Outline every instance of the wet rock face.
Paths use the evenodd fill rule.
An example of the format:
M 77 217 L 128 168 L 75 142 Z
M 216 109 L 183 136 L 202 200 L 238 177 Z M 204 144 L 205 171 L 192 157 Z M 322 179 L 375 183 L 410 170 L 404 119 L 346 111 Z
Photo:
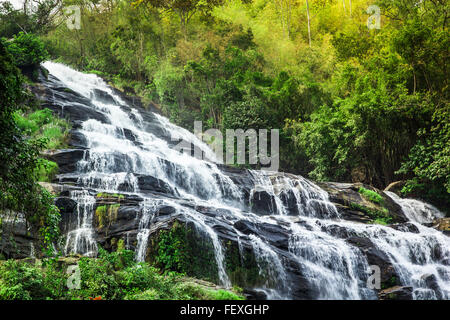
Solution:
M 379 296 L 380 300 L 413 300 L 413 289 L 412 287 L 402 286 L 397 286 L 383 290 L 379 293 Z
M 418 233 L 420 232 L 417 227 L 413 224 L 408 222 L 407 223 L 403 223 L 395 224 L 391 225 L 391 226 L 393 229 L 405 232 Z
M 274 195 L 271 194 L 264 190 L 257 190 L 253 192 L 253 193 L 251 201 L 252 208 L 252 212 L 253 212 L 259 215 L 267 215 L 274 214 L 276 211 L 276 204 Z
M 366 256 L 368 264 L 377 266 L 380 268 L 381 284 L 382 287 L 388 284 L 391 286 L 399 283 L 399 277 L 396 272 L 387 254 L 377 248 L 370 239 L 354 236 L 345 240 L 349 243 L 359 248 L 363 253 Z
M 428 289 L 432 290 L 436 296 L 437 299 L 443 299 L 442 295 L 441 294 L 441 289 L 439 285 L 435 275 L 433 274 L 426 274 L 421 277 L 421 281 L 423 281 L 425 285 Z
M 50 151 L 44 154 L 50 160 L 56 162 L 58 165 L 60 174 L 75 172 L 77 169 L 77 162 L 84 158 L 86 151 L 79 149 L 63 149 L 61 150 Z
M 91 99 L 92 98 L 106 104 L 113 104 L 113 105 L 117 104 L 117 101 L 108 93 L 102 90 L 98 89 L 94 89 L 91 95 Z
M 346 183 L 322 182 L 317 184 L 329 193 L 330 201 L 335 204 L 343 219 L 364 223 L 370 222 L 374 220 L 373 214 L 384 213 L 389 216 L 393 223 L 403 223 L 408 221 L 400 206 L 395 202 L 385 193 L 373 187 L 359 183 Z M 383 198 L 380 204 L 367 199 L 359 192 L 360 188 L 364 188 L 378 193 Z
M 289 189 L 290 190 L 283 190 L 280 194 L 279 196 L 289 215 L 297 216 L 300 213 L 298 209 L 297 199 L 296 198 L 293 190 Z
M 32 228 L 32 226 L 28 223 L 26 221 L 21 213 L 9 211 L 4 211 L 0 228 L 1 233 L 0 244 L 0 253 L 5 258 L 19 259 L 33 256 L 38 253 L 40 244 L 38 230 Z
M 175 190 L 167 183 L 163 181 L 152 176 L 139 175 L 137 179 L 138 179 L 139 190 L 142 192 L 152 191 L 156 192 L 160 192 L 165 194 L 176 195 L 178 194 L 176 190 Z

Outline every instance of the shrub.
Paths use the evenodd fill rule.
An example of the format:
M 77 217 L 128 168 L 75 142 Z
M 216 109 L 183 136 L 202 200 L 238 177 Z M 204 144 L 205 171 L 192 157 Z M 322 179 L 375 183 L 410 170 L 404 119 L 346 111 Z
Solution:
M 40 266 L 17 260 L 10 260 L 0 263 L 0 300 L 62 299 L 79 299 L 86 300 L 98 297 L 102 299 L 152 300 L 159 299 L 242 299 L 240 295 L 224 290 L 216 290 L 204 287 L 187 279 L 183 278 L 181 274 L 171 272 L 163 273 L 158 269 L 146 263 L 138 263 L 134 261 L 134 252 L 126 249 L 110 253 L 99 247 L 99 258 L 92 258 L 84 257 L 79 260 L 78 265 L 80 269 L 81 281 L 79 290 L 68 290 L 67 285 L 68 275 L 55 258 L 45 259 Z
M 44 299 L 47 297 L 52 297 L 52 293 L 44 284 L 45 282 L 42 270 L 30 264 L 24 262 L 9 260 L 0 265 L 0 299 L 5 300 L 18 299 L 22 300 L 39 299 Z
M 35 35 L 30 33 L 28 34 L 21 32 L 17 35 L 15 35 L 12 41 L 6 41 L 7 49 L 12 55 L 14 58 L 14 62 L 17 66 L 21 68 L 32 67 L 37 67 L 41 62 L 46 60 L 49 56 L 43 42 Z
M 376 192 L 365 188 L 364 187 L 360 187 L 358 191 L 360 193 L 367 199 L 372 202 L 380 204 L 384 203 L 383 202 L 383 197 Z

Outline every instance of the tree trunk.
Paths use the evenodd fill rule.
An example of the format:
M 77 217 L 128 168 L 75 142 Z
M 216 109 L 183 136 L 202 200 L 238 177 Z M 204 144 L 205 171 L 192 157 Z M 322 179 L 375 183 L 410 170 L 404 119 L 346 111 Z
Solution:
M 308 33 L 309 45 L 311 48 L 311 35 L 310 24 L 310 20 L 309 5 L 308 0 L 306 0 L 306 5 L 307 17 L 308 29 Z
M 185 42 L 186 40 L 187 42 L 187 14 L 189 14 L 182 11 L 180 11 L 179 14 L 181 27 Z

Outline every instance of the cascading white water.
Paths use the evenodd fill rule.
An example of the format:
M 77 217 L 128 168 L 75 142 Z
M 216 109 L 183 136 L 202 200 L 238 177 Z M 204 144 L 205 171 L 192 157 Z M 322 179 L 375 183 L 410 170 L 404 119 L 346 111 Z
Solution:
M 290 238 L 289 249 L 293 253 L 297 260 L 303 267 L 305 275 L 317 289 L 320 293 L 319 299 L 371 299 L 375 298 L 373 291 L 369 290 L 362 281 L 367 273 L 369 267 L 362 253 L 356 248 L 348 245 L 345 241 L 329 235 L 321 230 L 316 219 L 310 219 L 306 218 L 308 228 L 295 223 L 291 223 L 292 236 Z
M 391 198 L 401 206 L 404 213 L 409 220 L 422 224 L 427 223 L 431 223 L 436 218 L 441 218 L 445 215 L 432 205 L 419 201 L 415 199 L 402 198 L 394 193 L 389 191 L 385 191 Z
M 141 205 L 142 209 L 141 210 L 141 215 L 139 218 L 139 228 L 137 238 L 136 255 L 136 259 L 138 262 L 142 262 L 145 260 L 148 241 L 149 236 L 150 232 L 150 224 L 153 217 L 157 208 L 161 204 L 161 200 L 154 200 L 145 198 Z
M 79 191 L 71 191 L 70 197 L 75 200 L 77 204 L 76 209 L 76 227 L 67 233 L 67 237 L 64 250 L 65 254 L 76 253 L 82 253 L 88 256 L 95 256 L 97 252 L 97 246 L 96 241 L 93 236 L 94 234 L 92 225 L 93 219 L 95 201 L 95 197 L 91 196 L 88 191 L 84 190 Z
M 289 290 L 287 278 L 282 262 L 276 253 L 265 243 L 258 237 L 254 235 L 250 235 L 251 242 L 253 246 L 255 255 L 260 271 L 260 275 L 266 279 L 265 287 L 261 288 L 267 295 L 268 299 L 286 299 L 288 295 L 280 294 L 280 292 L 289 293 Z M 269 288 L 276 288 L 272 289 Z
M 366 287 L 365 281 L 368 274 L 368 262 L 359 249 L 336 237 L 328 230 L 333 226 L 343 227 L 350 233 L 370 239 L 376 247 L 387 253 L 401 279 L 402 285 L 413 286 L 415 298 L 440 298 L 423 286 L 423 274 L 433 274 L 437 281 L 441 298 L 449 299 L 450 283 L 450 268 L 444 261 L 450 261 L 449 238 L 436 231 L 415 223 L 420 233 L 403 232 L 384 226 L 359 224 L 339 220 L 339 214 L 335 206 L 329 201 L 327 193 L 309 180 L 291 175 L 280 175 L 259 171 L 251 171 L 254 186 L 250 193 L 250 204 L 261 190 L 273 198 L 272 216 L 259 216 L 246 210 L 245 200 L 241 189 L 213 163 L 215 156 L 209 147 L 188 131 L 172 124 L 163 116 L 153 115 L 152 121 L 158 124 L 172 140 L 183 139 L 201 149 L 209 161 L 203 161 L 177 151 L 165 140 L 148 130 L 149 121 L 144 119 L 139 110 L 130 107 L 101 79 L 94 75 L 83 74 L 61 64 L 47 62 L 43 65 L 66 86 L 90 100 L 91 107 L 105 117 L 107 121 L 89 119 L 83 122 L 78 130 L 85 138 L 88 149 L 77 165 L 76 179 L 79 185 L 99 191 L 118 192 L 125 184 L 125 193 L 138 195 L 142 199 L 135 259 L 144 262 L 152 219 L 159 205 L 168 204 L 190 221 L 209 238 L 213 246 L 220 282 L 227 287 L 231 286 L 225 263 L 225 251 L 212 222 L 200 213 L 189 207 L 182 206 L 174 200 L 154 200 L 138 187 L 139 175 L 151 176 L 166 184 L 177 197 L 198 205 L 224 210 L 229 213 L 215 219 L 231 226 L 238 220 L 281 228 L 289 235 L 288 252 L 300 266 L 303 276 L 318 293 L 316 299 L 376 299 L 376 292 Z M 240 239 L 249 238 L 262 275 L 268 276 L 269 280 L 263 289 L 273 299 L 289 298 L 291 288 L 283 259 L 271 244 L 257 234 L 245 235 L 235 230 Z M 94 256 L 97 248 L 93 233 L 92 222 L 95 198 L 86 191 L 71 192 L 71 196 L 77 203 L 77 227 L 67 233 L 65 253 L 75 252 Z M 391 195 L 402 207 L 405 213 L 411 221 L 426 222 L 432 218 L 427 212 L 434 211 L 420 202 L 404 201 Z M 112 97 L 112 101 L 106 103 L 96 95 L 98 89 Z M 291 219 L 292 212 L 301 217 L 303 224 Z M 77 108 L 76 104 L 68 102 L 63 108 Z M 286 202 L 286 195 L 291 195 L 295 201 Z M 438 258 L 435 250 L 441 251 Z M 239 241 L 239 252 L 243 250 Z M 126 246 L 131 247 L 127 239 Z

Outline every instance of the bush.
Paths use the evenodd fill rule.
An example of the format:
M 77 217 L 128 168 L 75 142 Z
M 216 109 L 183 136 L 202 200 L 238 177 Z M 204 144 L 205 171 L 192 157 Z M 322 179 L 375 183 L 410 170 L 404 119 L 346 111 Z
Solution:
M 81 275 L 81 288 L 77 290 L 68 290 L 67 285 L 68 275 L 55 258 L 47 259 L 40 266 L 17 260 L 9 260 L 0 264 L 0 300 L 64 299 L 80 299 L 85 300 L 100 297 L 104 299 L 122 299 L 131 300 L 182 299 L 242 299 L 241 295 L 223 290 L 215 290 L 202 286 L 183 277 L 183 275 L 171 272 L 163 273 L 158 269 L 146 263 L 138 263 L 133 260 L 134 252 L 127 250 L 120 250 L 111 254 L 101 248 L 97 259 L 85 257 L 81 258 L 78 263 Z
M 22 300 L 41 299 L 45 299 L 48 297 L 52 297 L 52 293 L 44 284 L 44 274 L 41 269 L 27 263 L 18 261 L 8 260 L 0 266 L 0 299 L 5 300 L 18 299 Z
M 37 140 L 41 139 L 47 149 L 55 149 L 64 147 L 66 138 L 68 136 L 69 126 L 68 122 L 62 119 L 55 117 L 50 109 L 44 107 L 44 109 L 35 111 L 30 113 L 26 113 L 20 110 L 16 111 L 14 114 L 14 118 L 17 125 L 25 134 L 34 139 Z
M 40 158 L 37 165 L 36 172 L 37 180 L 43 182 L 51 182 L 57 173 L 59 169 L 59 168 L 56 162 L 51 161 L 41 158 Z
M 44 43 L 35 35 L 30 33 L 28 34 L 21 32 L 17 35 L 15 35 L 12 41 L 5 41 L 8 50 L 14 58 L 15 65 L 21 68 L 33 67 L 37 67 L 42 62 L 49 58 L 48 52 L 45 48 Z

